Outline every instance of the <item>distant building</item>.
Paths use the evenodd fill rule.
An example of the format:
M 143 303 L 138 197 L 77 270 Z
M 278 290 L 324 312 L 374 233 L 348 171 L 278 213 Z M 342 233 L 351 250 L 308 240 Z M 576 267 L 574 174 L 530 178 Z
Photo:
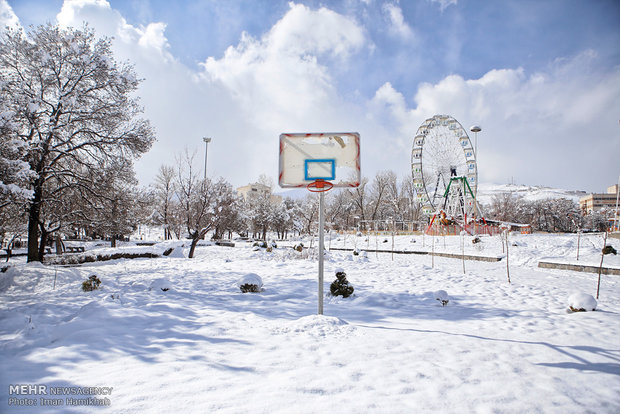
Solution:
M 616 205 L 618 185 L 616 184 L 608 188 L 606 193 L 589 194 L 583 197 L 579 201 L 580 207 L 583 215 L 586 215 L 602 209 L 608 209 L 612 211 L 615 209 Z
M 271 187 L 263 184 L 257 183 L 253 183 L 245 186 L 239 187 L 237 189 L 237 193 L 242 196 L 246 201 L 249 196 L 255 195 L 268 195 L 272 204 L 278 204 L 282 202 L 282 197 L 271 193 Z

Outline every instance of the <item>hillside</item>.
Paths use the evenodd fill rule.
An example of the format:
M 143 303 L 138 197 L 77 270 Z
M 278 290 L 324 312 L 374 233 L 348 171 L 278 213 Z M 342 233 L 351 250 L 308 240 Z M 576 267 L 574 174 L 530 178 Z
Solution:
M 490 204 L 494 196 L 504 193 L 513 193 L 514 195 L 523 197 L 527 201 L 533 201 L 547 199 L 565 198 L 578 203 L 580 198 L 588 194 L 586 191 L 557 189 L 543 186 L 532 186 L 512 184 L 501 184 L 481 183 L 478 192 L 478 201 L 483 204 Z

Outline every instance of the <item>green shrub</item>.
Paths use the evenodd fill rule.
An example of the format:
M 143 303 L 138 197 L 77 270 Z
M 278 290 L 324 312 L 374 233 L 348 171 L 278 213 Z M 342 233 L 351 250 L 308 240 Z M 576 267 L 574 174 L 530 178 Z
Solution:
M 330 291 L 333 296 L 343 296 L 343 298 L 347 298 L 352 294 L 354 290 L 353 286 L 351 286 L 346 278 L 346 273 L 341 270 L 336 270 L 336 279 L 330 286 Z
M 82 283 L 82 290 L 86 292 L 96 290 L 98 289 L 101 283 L 101 280 L 95 275 L 91 275 L 87 280 Z
M 259 293 L 261 290 L 259 286 L 255 284 L 251 284 L 247 283 L 239 286 L 242 293 Z

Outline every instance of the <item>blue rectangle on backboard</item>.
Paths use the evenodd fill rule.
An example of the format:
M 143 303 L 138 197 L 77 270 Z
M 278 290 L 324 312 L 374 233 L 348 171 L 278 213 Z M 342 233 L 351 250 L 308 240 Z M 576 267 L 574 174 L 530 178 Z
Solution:
M 304 166 L 304 176 L 306 181 L 311 181 L 320 179 L 329 181 L 330 180 L 335 180 L 336 163 L 336 159 L 306 159 Z

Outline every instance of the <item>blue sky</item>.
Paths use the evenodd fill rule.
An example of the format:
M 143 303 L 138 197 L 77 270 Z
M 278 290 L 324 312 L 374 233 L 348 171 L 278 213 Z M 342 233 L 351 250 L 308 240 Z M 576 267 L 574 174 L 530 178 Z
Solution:
M 421 121 L 438 113 L 451 114 L 465 126 L 480 124 L 484 130 L 479 134 L 479 169 L 481 182 L 506 182 L 600 191 L 617 181 L 620 168 L 620 4 L 615 0 L 526 0 L 504 1 L 430 0 L 254 1 L 66 0 L 1 0 L 4 20 L 12 12 L 24 27 L 49 21 L 78 26 L 84 19 L 102 35 L 114 36 L 118 60 L 131 59 L 143 81 L 141 94 L 145 112 L 158 130 L 158 142 L 137 166 L 140 182 L 148 185 L 160 164 L 173 162 L 169 155 L 185 146 L 202 156 L 201 136 L 212 135 L 208 173 L 223 176 L 237 186 L 255 180 L 262 172 L 275 178 L 277 171 L 277 137 L 281 131 L 359 131 L 362 135 L 362 173 L 371 179 L 378 170 L 393 169 L 400 177 L 409 174 L 412 139 Z

